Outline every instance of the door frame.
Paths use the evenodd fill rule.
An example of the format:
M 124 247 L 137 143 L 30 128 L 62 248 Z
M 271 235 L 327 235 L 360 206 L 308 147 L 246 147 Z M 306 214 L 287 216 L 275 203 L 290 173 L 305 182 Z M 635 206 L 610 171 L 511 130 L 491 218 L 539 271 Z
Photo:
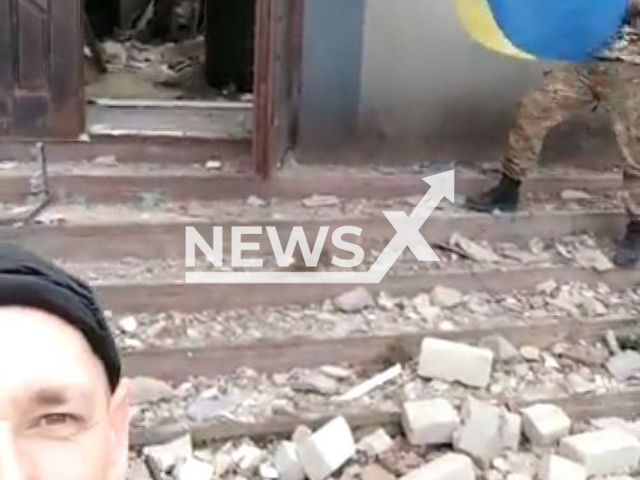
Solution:
M 22 44 L 24 32 L 18 30 L 20 1 L 12 2 L 2 0 L 3 5 L 0 10 L 5 20 L 12 27 L 0 33 L 0 56 L 5 63 L 0 74 L 0 95 L 7 98 L 7 124 L 0 125 L 0 139 L 5 140 L 11 139 L 40 140 L 75 140 L 85 131 L 85 119 L 83 78 L 84 0 L 58 0 L 45 6 L 35 2 L 26 2 L 31 12 L 41 11 L 43 16 L 39 17 L 38 13 L 32 13 L 32 25 L 39 26 L 46 58 L 46 89 L 36 86 L 20 86 L 16 67 L 25 60 L 14 56 L 26 56 L 30 47 Z M 45 113 L 37 102 L 47 98 Z M 26 102 L 18 108 L 17 96 Z
M 285 23 L 278 24 L 275 17 L 275 2 L 287 0 L 256 0 L 256 23 L 254 73 L 254 130 L 252 146 L 255 173 L 264 180 L 268 179 L 281 159 L 274 158 L 274 152 L 278 151 L 278 138 L 274 128 L 277 115 L 284 114 L 290 117 L 291 127 L 286 139 L 290 148 L 296 147 L 299 121 L 299 104 L 302 82 L 302 53 L 304 18 L 304 0 L 288 0 Z M 275 31 L 277 27 L 286 28 L 287 35 L 284 50 L 290 61 L 286 70 L 277 67 L 278 60 L 273 56 Z M 292 91 L 291 100 L 282 103 L 276 96 L 275 86 L 278 81 L 288 82 Z M 288 78 L 275 78 L 275 75 L 284 75 Z

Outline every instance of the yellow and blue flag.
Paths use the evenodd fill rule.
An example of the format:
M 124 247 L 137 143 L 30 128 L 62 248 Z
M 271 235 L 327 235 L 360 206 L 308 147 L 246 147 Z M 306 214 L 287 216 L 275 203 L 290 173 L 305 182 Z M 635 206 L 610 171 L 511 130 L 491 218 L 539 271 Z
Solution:
M 581 62 L 594 57 L 605 48 L 625 22 L 628 6 L 628 0 L 455 0 L 458 16 L 469 34 L 473 39 L 488 48 L 512 56 L 526 59 L 559 60 Z

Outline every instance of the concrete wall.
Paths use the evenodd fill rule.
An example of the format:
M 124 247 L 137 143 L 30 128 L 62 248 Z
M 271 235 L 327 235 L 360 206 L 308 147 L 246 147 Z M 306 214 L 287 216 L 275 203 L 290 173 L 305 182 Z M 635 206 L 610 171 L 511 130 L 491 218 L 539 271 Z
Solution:
M 516 61 L 489 51 L 471 42 L 459 23 L 451 0 L 368 0 L 366 5 L 359 110 L 359 130 L 364 138 L 374 136 L 383 141 L 396 143 L 412 147 L 428 146 L 434 148 L 444 142 L 465 142 L 469 140 L 496 143 L 500 139 L 519 97 L 535 78 L 538 68 L 529 62 Z
M 360 96 L 363 29 L 365 0 L 305 0 L 305 8 L 303 54 L 302 104 L 300 114 L 300 140 L 302 144 L 320 147 L 329 144 L 343 144 L 353 138 L 356 134 L 358 110 Z
M 368 159 L 391 152 L 414 162 L 417 154 L 423 159 L 491 160 L 501 154 L 519 97 L 538 79 L 542 69 L 551 66 L 512 59 L 487 50 L 471 41 L 459 23 L 451 0 L 306 0 L 303 94 L 301 137 L 303 147 L 317 147 L 326 150 L 335 145 L 355 145 Z M 587 150 L 599 155 L 610 151 L 594 143 L 607 123 L 601 119 L 586 133 L 584 119 L 563 128 L 559 135 L 554 134 L 548 143 L 560 155 L 581 155 Z

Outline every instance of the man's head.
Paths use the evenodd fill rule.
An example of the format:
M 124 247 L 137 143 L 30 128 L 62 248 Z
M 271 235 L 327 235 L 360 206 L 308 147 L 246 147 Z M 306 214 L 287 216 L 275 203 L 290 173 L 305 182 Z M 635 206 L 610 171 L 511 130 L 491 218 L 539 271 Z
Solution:
M 120 364 L 116 349 L 97 302 L 86 285 L 28 252 L 0 243 L 0 480 L 123 480 L 126 472 L 128 444 L 128 384 L 120 378 Z

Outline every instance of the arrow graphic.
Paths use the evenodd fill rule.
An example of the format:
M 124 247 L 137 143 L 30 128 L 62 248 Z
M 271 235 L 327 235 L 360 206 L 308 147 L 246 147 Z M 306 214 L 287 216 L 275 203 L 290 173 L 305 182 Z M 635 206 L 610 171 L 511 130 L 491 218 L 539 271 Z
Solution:
M 420 262 L 441 261 L 420 232 L 421 228 L 443 198 L 454 203 L 455 182 L 454 169 L 445 172 L 422 178 L 431 187 L 408 217 L 404 211 L 387 211 L 383 213 L 397 232 L 390 242 L 367 272 L 221 272 L 187 272 L 185 276 L 186 283 L 245 284 L 245 283 L 262 284 L 272 283 L 281 284 L 355 283 L 362 284 L 373 284 L 381 281 L 403 252 L 408 247 Z

